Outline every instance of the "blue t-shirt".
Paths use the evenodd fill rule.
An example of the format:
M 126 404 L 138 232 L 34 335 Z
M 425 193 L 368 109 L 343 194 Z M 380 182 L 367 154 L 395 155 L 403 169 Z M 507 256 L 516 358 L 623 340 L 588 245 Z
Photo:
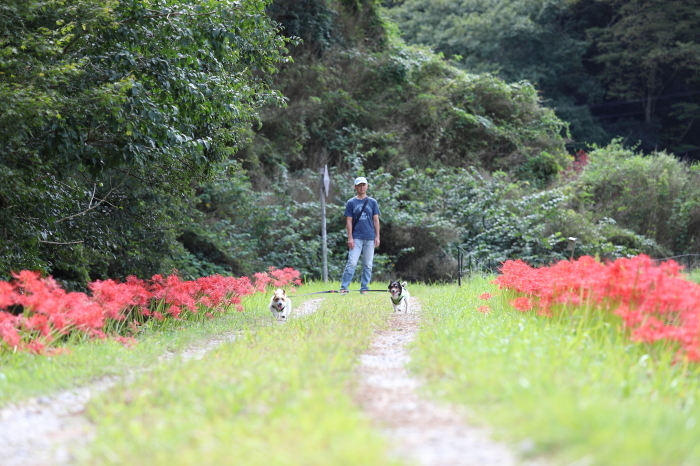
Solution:
M 377 201 L 371 197 L 367 197 L 368 201 L 360 218 L 357 222 L 352 232 L 353 239 L 369 240 L 373 240 L 376 235 L 372 218 L 380 213 Z M 357 217 L 366 199 L 361 200 L 354 197 L 346 202 L 345 217 Z

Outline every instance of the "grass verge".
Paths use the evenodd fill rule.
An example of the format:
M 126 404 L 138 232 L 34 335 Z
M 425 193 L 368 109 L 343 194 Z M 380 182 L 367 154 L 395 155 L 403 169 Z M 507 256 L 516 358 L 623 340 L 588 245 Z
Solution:
M 315 313 L 280 324 L 273 324 L 270 320 L 266 297 L 245 312 L 269 320 L 267 326 L 249 325 L 237 340 L 221 345 L 202 360 L 176 360 L 160 365 L 135 381 L 105 393 L 89 405 L 89 416 L 97 424 L 97 436 L 89 456 L 83 459 L 85 464 L 176 465 L 200 464 L 205 465 L 385 465 L 396 464 L 386 458 L 384 439 L 376 433 L 358 411 L 354 402 L 347 395 L 358 356 L 366 349 L 375 330 L 384 327 L 391 310 L 379 296 L 352 294 L 347 296 L 329 295 Z M 305 287 L 302 292 L 313 292 Z
M 422 330 L 412 348 L 412 369 L 429 380 L 429 389 L 435 396 L 469 406 L 478 419 L 493 426 L 502 438 L 509 441 L 525 455 L 547 455 L 557 464 L 616 465 L 700 465 L 700 373 L 698 367 L 672 363 L 673 352 L 668 349 L 633 343 L 621 332 L 616 317 L 607 315 L 549 318 L 518 312 L 508 305 L 509 297 L 501 294 L 487 278 L 474 278 L 464 286 L 422 287 L 418 292 L 423 305 Z M 485 301 L 477 298 L 486 291 L 497 297 Z M 484 304 L 491 309 L 487 314 L 477 310 Z
M 212 319 L 206 318 L 203 312 L 180 320 L 168 319 L 164 321 L 150 320 L 141 330 L 137 337 L 137 343 L 132 349 L 112 340 L 94 340 L 80 339 L 66 343 L 62 348 L 68 351 L 53 356 L 39 355 L 22 352 L 12 353 L 0 352 L 0 406 L 34 396 L 47 395 L 57 391 L 83 385 L 102 377 L 121 375 L 130 370 L 153 366 L 165 353 L 178 353 L 205 340 L 246 328 L 252 328 L 269 322 L 268 315 L 248 311 L 260 306 L 260 296 L 243 298 L 244 312 L 238 312 L 233 309 Z M 321 290 L 326 285 L 312 284 L 299 289 L 296 294 L 303 294 Z M 300 303 L 315 296 L 298 298 Z
M 131 369 L 147 367 L 157 363 L 159 357 L 168 352 L 178 352 L 202 340 L 250 325 L 260 316 L 253 316 L 249 313 L 232 311 L 212 319 L 207 319 L 203 314 L 184 320 L 149 321 L 137 337 L 137 343 L 132 349 L 112 340 L 81 340 L 68 343 L 61 347 L 69 351 L 54 356 L 38 355 L 23 352 L 13 353 L 0 353 L 0 405 L 34 396 L 47 395 L 58 390 L 79 386 L 101 377 L 120 375 Z
M 687 279 L 696 283 L 700 283 L 700 268 L 698 268 L 688 271 L 684 271 L 684 274 Z

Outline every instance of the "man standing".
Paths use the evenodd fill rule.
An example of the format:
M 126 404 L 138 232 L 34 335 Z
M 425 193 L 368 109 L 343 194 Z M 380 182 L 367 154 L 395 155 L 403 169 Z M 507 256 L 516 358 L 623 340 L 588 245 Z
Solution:
M 356 196 L 347 201 L 345 209 L 346 226 L 348 239 L 347 243 L 349 251 L 347 263 L 341 281 L 341 294 L 345 294 L 352 279 L 360 256 L 363 257 L 361 277 L 361 294 L 366 294 L 371 280 L 374 250 L 380 243 L 379 207 L 377 201 L 367 195 L 368 184 L 366 178 L 359 177 L 355 179 L 354 185 Z

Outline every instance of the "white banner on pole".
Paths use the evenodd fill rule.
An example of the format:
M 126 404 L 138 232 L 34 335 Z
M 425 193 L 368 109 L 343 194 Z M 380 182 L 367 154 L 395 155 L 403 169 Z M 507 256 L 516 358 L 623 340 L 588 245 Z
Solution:
M 326 164 L 324 168 L 323 179 L 323 183 L 325 190 L 325 194 L 326 198 L 329 196 L 330 178 L 327 165 Z
M 322 256 L 323 266 L 322 275 L 324 282 L 328 282 L 328 262 L 326 222 L 326 197 L 328 196 L 330 183 L 330 179 L 327 165 L 325 165 L 324 169 L 320 170 L 321 174 L 320 199 L 321 209 Z

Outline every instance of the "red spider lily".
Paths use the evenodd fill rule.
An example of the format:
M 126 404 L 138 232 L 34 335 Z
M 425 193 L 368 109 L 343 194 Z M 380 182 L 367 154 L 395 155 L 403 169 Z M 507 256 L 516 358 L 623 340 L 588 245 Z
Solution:
M 5 282 L 0 282 L 0 309 L 6 309 L 11 306 L 15 304 L 17 297 L 14 290 L 14 286 L 9 283 Z
M 93 298 L 104 310 L 107 317 L 116 320 L 123 320 L 127 318 L 126 311 L 136 308 L 143 310 L 147 308 L 151 295 L 145 283 L 130 275 L 125 283 L 119 283 L 113 280 L 100 281 L 90 282 L 87 287 L 91 290 Z
M 176 274 L 172 274 L 166 277 L 159 275 L 152 276 L 150 288 L 153 299 L 162 303 L 168 307 L 166 312 L 170 313 L 173 317 L 178 317 L 184 307 L 191 312 L 196 312 L 196 304 L 195 297 L 198 288 L 195 281 L 182 281 L 180 277 Z
M 255 287 L 248 277 L 237 278 L 214 275 L 184 282 L 176 272 L 168 276 L 154 275 L 148 282 L 131 276 L 123 284 L 113 280 L 97 281 L 87 284 L 93 296 L 63 290 L 52 277 L 42 278 L 38 272 L 24 271 L 13 275 L 15 279 L 12 283 L 0 282 L 0 348 L 5 345 L 10 348 L 45 354 L 56 354 L 63 350 L 49 347 L 58 337 L 74 333 L 81 333 L 94 338 L 106 338 L 105 325 L 108 320 L 127 321 L 122 328 L 133 333 L 137 331 L 140 321 L 133 320 L 137 311 L 141 318 L 154 318 L 158 320 L 169 318 L 180 318 L 184 312 L 196 313 L 200 308 L 206 308 L 208 317 L 213 316 L 213 312 L 226 310 L 230 305 L 242 312 L 241 297 L 265 290 L 268 285 L 283 286 L 293 283 L 300 284 L 300 272 L 290 268 L 279 270 L 271 267 L 268 272 L 255 274 Z M 116 340 L 128 346 L 134 345 L 135 340 L 115 335 Z M 16 316 L 7 310 L 15 306 L 21 307 L 22 313 Z
M 510 302 L 513 307 L 520 311 L 525 312 L 533 309 L 534 305 L 531 299 L 526 297 L 520 297 Z
M 483 305 L 485 306 L 480 306 L 476 309 L 480 312 L 485 314 L 490 312 L 491 310 L 489 306 L 487 306 Z
M 256 292 L 263 292 L 272 281 L 272 278 L 265 272 L 254 273 L 254 284 Z
M 508 261 L 502 265 L 502 273 L 494 282 L 503 288 L 526 294 L 510 303 L 520 311 L 535 309 L 541 314 L 551 315 L 553 304 L 563 305 L 575 312 L 576 308 L 585 304 L 604 309 L 610 309 L 622 318 L 624 326 L 631 331 L 631 338 L 636 341 L 649 342 L 664 340 L 676 342 L 690 360 L 700 361 L 700 285 L 684 280 L 680 274 L 681 268 L 675 261 L 656 263 L 647 256 L 641 255 L 630 259 L 622 258 L 608 264 L 601 263 L 590 257 L 582 257 L 575 261 L 562 261 L 550 267 L 535 269 L 520 261 Z
M 15 299 L 13 304 L 22 306 L 23 312 L 18 322 L 20 330 L 43 337 L 46 342 L 52 341 L 55 335 L 65 335 L 73 331 L 78 331 L 90 334 L 102 328 L 104 324 L 104 312 L 100 306 L 83 293 L 72 292 L 67 294 L 52 278 L 41 278 L 38 272 L 23 271 L 15 275 Z
M 483 300 L 487 300 L 492 298 L 493 297 L 490 293 L 486 292 L 479 295 L 479 299 Z
M 21 337 L 17 328 L 18 317 L 6 312 L 0 312 L 0 342 L 4 341 L 10 348 L 16 348 L 21 343 Z
M 284 286 L 291 283 L 292 284 L 301 285 L 300 272 L 288 267 L 278 270 L 273 267 L 268 268 L 268 273 L 274 280 L 273 286 L 278 287 Z

